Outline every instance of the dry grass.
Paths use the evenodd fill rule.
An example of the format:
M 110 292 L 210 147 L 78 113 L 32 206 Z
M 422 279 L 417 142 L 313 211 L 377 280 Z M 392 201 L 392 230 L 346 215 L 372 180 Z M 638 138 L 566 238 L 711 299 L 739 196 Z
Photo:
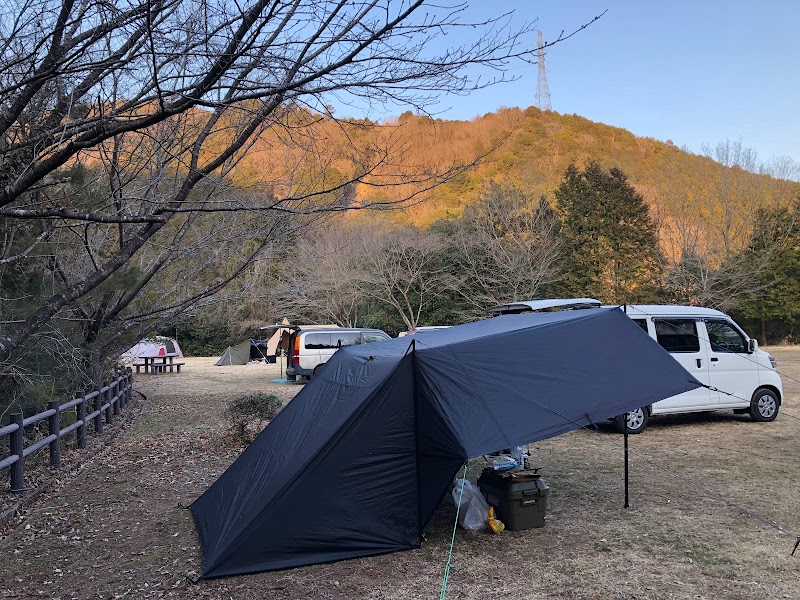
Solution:
M 617 599 L 718 598 L 800 598 L 800 556 L 789 557 L 795 539 L 739 511 L 742 507 L 784 526 L 788 531 L 800 532 L 800 407 L 800 384 L 784 378 L 787 395 L 782 414 L 775 423 L 760 424 L 727 412 L 653 419 L 647 433 L 631 438 L 631 509 L 623 509 L 622 438 L 608 430 L 576 432 L 530 446 L 534 462 L 542 467 L 550 488 L 548 524 L 542 529 L 500 534 L 457 532 L 448 598 L 612 598 Z M 225 443 L 224 403 L 246 392 L 265 391 L 288 401 L 301 386 L 270 383 L 279 366 L 213 367 L 213 359 L 187 359 L 185 374 L 137 377 L 135 387 L 148 396 L 144 412 L 129 432 L 104 449 L 76 475 L 65 480 L 27 512 L 25 521 L 0 541 L 0 592 L 6 597 L 101 598 L 429 598 L 438 595 L 454 514 L 453 503 L 446 499 L 428 526 L 427 541 L 420 550 L 285 571 L 187 584 L 185 575 L 196 576 L 201 570 L 201 552 L 189 512 L 176 506 L 197 497 L 235 457 L 237 450 Z M 800 380 L 800 349 L 775 348 L 780 370 Z M 471 476 L 476 477 L 481 464 L 471 464 Z

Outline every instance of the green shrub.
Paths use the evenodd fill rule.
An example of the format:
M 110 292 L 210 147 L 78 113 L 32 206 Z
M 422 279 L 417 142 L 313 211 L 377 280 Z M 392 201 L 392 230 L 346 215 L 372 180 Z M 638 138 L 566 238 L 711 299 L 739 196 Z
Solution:
M 228 404 L 225 414 L 230 426 L 232 437 L 243 443 L 250 443 L 267 422 L 274 418 L 282 407 L 282 403 L 276 395 L 259 392 L 239 397 Z

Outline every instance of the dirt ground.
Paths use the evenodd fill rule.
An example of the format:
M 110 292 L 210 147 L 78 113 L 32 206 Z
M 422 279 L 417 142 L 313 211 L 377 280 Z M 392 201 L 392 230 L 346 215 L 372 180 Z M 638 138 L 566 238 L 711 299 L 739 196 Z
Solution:
M 702 599 L 800 598 L 800 552 L 790 557 L 800 522 L 800 384 L 784 377 L 786 397 L 781 414 L 774 423 L 754 423 L 747 417 L 725 412 L 654 418 L 645 434 L 631 438 L 631 508 L 623 509 L 623 438 L 607 429 L 578 431 L 528 447 L 534 464 L 541 467 L 550 488 L 548 521 L 544 528 L 497 535 L 457 531 L 447 597 L 453 599 L 517 598 Z M 180 375 L 136 376 L 134 388 L 146 396 L 133 423 L 78 470 L 63 474 L 58 484 L 29 507 L 0 541 L 0 595 L 5 598 L 259 598 L 435 598 L 439 592 L 455 513 L 452 501 L 446 497 L 426 531 L 427 542 L 418 550 L 278 572 L 187 583 L 201 572 L 201 550 L 189 511 L 181 508 L 203 492 L 239 452 L 226 441 L 222 409 L 228 400 L 249 391 L 268 391 L 287 401 L 303 386 L 270 382 L 280 374 L 278 365 L 215 367 L 210 358 L 191 358 Z M 781 372 L 800 381 L 800 348 L 773 348 Z M 472 461 L 469 476 L 476 479 L 483 461 Z

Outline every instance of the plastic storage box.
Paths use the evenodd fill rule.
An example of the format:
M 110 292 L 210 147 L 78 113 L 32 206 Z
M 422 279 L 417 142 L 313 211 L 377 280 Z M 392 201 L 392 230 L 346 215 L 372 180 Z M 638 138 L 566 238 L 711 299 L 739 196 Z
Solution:
M 531 471 L 518 470 L 499 472 L 486 468 L 478 479 L 478 486 L 489 504 L 495 508 L 498 517 L 505 525 L 507 530 L 514 531 L 533 528 L 544 527 L 549 486 L 541 479 L 540 475 Z

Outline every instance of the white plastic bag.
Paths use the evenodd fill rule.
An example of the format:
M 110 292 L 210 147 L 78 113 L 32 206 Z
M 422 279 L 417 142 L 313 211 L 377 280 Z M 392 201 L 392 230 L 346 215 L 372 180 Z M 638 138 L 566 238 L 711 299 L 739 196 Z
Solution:
M 461 503 L 458 512 L 458 522 L 464 529 L 475 530 L 486 528 L 488 524 L 488 514 L 489 506 L 479 489 L 474 483 L 462 478 L 456 478 L 454 481 L 454 487 L 452 491 L 452 496 L 457 507 L 461 498 Z
M 519 463 L 513 458 L 506 453 L 488 457 L 488 464 L 495 470 L 506 470 L 519 467 Z

